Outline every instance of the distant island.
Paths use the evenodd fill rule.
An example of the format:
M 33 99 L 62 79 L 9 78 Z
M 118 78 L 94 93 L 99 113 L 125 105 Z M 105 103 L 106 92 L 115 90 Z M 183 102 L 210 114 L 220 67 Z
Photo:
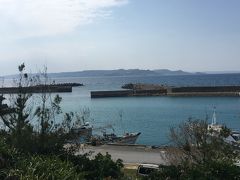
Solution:
M 53 73 L 48 74 L 52 77 L 84 77 L 109 76 L 166 76 L 185 75 L 190 75 L 205 74 L 203 73 L 196 73 L 186 72 L 181 70 L 171 71 L 173 70 L 164 69 L 150 70 L 132 69 L 119 69 L 115 70 L 89 70 L 73 72 L 69 72 Z
M 52 78 L 72 77 L 102 77 L 121 76 L 172 76 L 191 75 L 198 75 L 217 74 L 235 74 L 240 73 L 240 72 L 232 71 L 218 71 L 198 72 L 188 72 L 181 70 L 158 69 L 154 70 L 131 69 L 117 69 L 115 70 L 88 70 L 71 72 L 67 72 L 51 73 L 47 74 Z M 1 78 L 13 78 L 17 76 L 18 75 L 7 75 L 9 76 L 0 77 Z

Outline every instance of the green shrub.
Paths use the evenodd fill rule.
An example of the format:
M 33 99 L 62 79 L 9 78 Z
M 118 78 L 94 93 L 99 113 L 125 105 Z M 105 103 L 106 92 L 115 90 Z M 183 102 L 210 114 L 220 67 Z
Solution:
M 77 173 L 76 169 L 71 162 L 67 161 L 63 161 L 59 158 L 56 156 L 50 156 L 36 155 L 34 156 L 26 157 L 22 157 L 20 161 L 19 161 L 15 164 L 15 168 L 10 170 L 9 175 L 10 176 L 15 176 L 20 177 L 21 180 L 37 179 L 40 180 L 55 180 L 53 179 L 59 180 L 63 179 L 66 180 L 79 179 L 83 179 L 83 173 Z

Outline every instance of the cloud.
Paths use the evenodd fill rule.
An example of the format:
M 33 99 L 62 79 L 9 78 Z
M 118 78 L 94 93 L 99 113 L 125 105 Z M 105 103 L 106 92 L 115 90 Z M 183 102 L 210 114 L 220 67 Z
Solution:
M 70 32 L 74 30 L 76 27 L 87 24 L 93 22 L 96 18 L 109 16 L 111 12 L 110 8 L 123 5 L 128 3 L 128 0 L 0 0 L 0 33 L 6 36 L 17 37 L 27 37 L 42 36 L 46 36 Z

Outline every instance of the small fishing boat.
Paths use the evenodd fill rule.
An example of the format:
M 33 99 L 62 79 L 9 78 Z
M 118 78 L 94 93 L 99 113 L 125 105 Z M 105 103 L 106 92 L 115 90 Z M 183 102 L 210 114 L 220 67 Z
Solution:
M 210 135 L 215 136 L 220 136 L 220 135 L 224 129 L 225 128 L 226 130 L 226 126 L 222 125 L 223 124 L 218 124 L 216 118 L 216 109 L 214 108 L 213 116 L 212 119 L 212 123 L 208 125 L 208 130 Z M 240 147 L 240 133 L 239 131 L 235 131 L 228 129 L 227 135 L 226 133 L 225 136 L 223 136 L 224 143 L 225 142 L 229 144 L 233 145 L 237 147 Z
M 124 131 L 123 135 L 117 135 L 115 132 L 115 130 L 112 124 L 109 124 L 103 127 L 100 127 L 94 128 L 94 131 L 100 130 L 101 132 L 101 134 L 95 135 L 91 137 L 90 141 L 91 143 L 102 144 L 107 144 L 111 143 L 120 144 L 135 144 L 137 140 L 141 133 L 142 132 L 126 132 Z M 122 112 L 120 112 L 120 119 L 122 127 L 123 130 L 124 128 L 122 122 Z M 109 131 L 109 129 L 110 129 L 110 133 L 106 131 Z
M 111 125 L 111 129 L 114 131 L 111 133 L 107 133 L 105 128 L 102 132 L 103 132 L 102 142 L 103 141 L 105 143 L 109 143 L 126 144 L 135 144 L 137 140 L 141 133 L 142 132 L 125 132 L 125 128 L 124 128 L 122 120 L 123 114 L 124 113 L 120 111 L 119 113 L 120 119 L 120 121 L 122 128 L 124 131 L 123 135 L 118 136 L 118 135 L 115 134 L 115 131 L 113 127 Z
M 214 108 L 212 119 L 212 120 L 211 124 L 208 124 L 208 131 L 210 131 L 220 133 L 221 129 L 222 131 L 223 125 L 217 123 L 216 116 L 216 108 Z
M 103 133 L 103 136 L 102 141 L 106 143 L 112 143 L 127 144 L 135 144 L 137 140 L 141 133 L 139 132 L 137 133 L 125 133 L 125 134 L 121 136 L 117 136 L 116 134 L 112 133 L 111 134 Z

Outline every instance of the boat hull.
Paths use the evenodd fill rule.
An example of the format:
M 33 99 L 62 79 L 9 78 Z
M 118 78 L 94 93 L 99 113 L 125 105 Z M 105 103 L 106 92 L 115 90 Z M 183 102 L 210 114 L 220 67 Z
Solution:
M 110 138 L 106 139 L 106 142 L 109 143 L 126 144 L 135 144 L 138 138 L 141 133 L 130 133 L 132 134 L 127 134 L 123 136 L 117 136 L 113 138 Z
M 135 144 L 140 134 L 139 132 L 138 134 L 130 136 L 124 137 L 116 141 L 116 143 L 127 144 Z

